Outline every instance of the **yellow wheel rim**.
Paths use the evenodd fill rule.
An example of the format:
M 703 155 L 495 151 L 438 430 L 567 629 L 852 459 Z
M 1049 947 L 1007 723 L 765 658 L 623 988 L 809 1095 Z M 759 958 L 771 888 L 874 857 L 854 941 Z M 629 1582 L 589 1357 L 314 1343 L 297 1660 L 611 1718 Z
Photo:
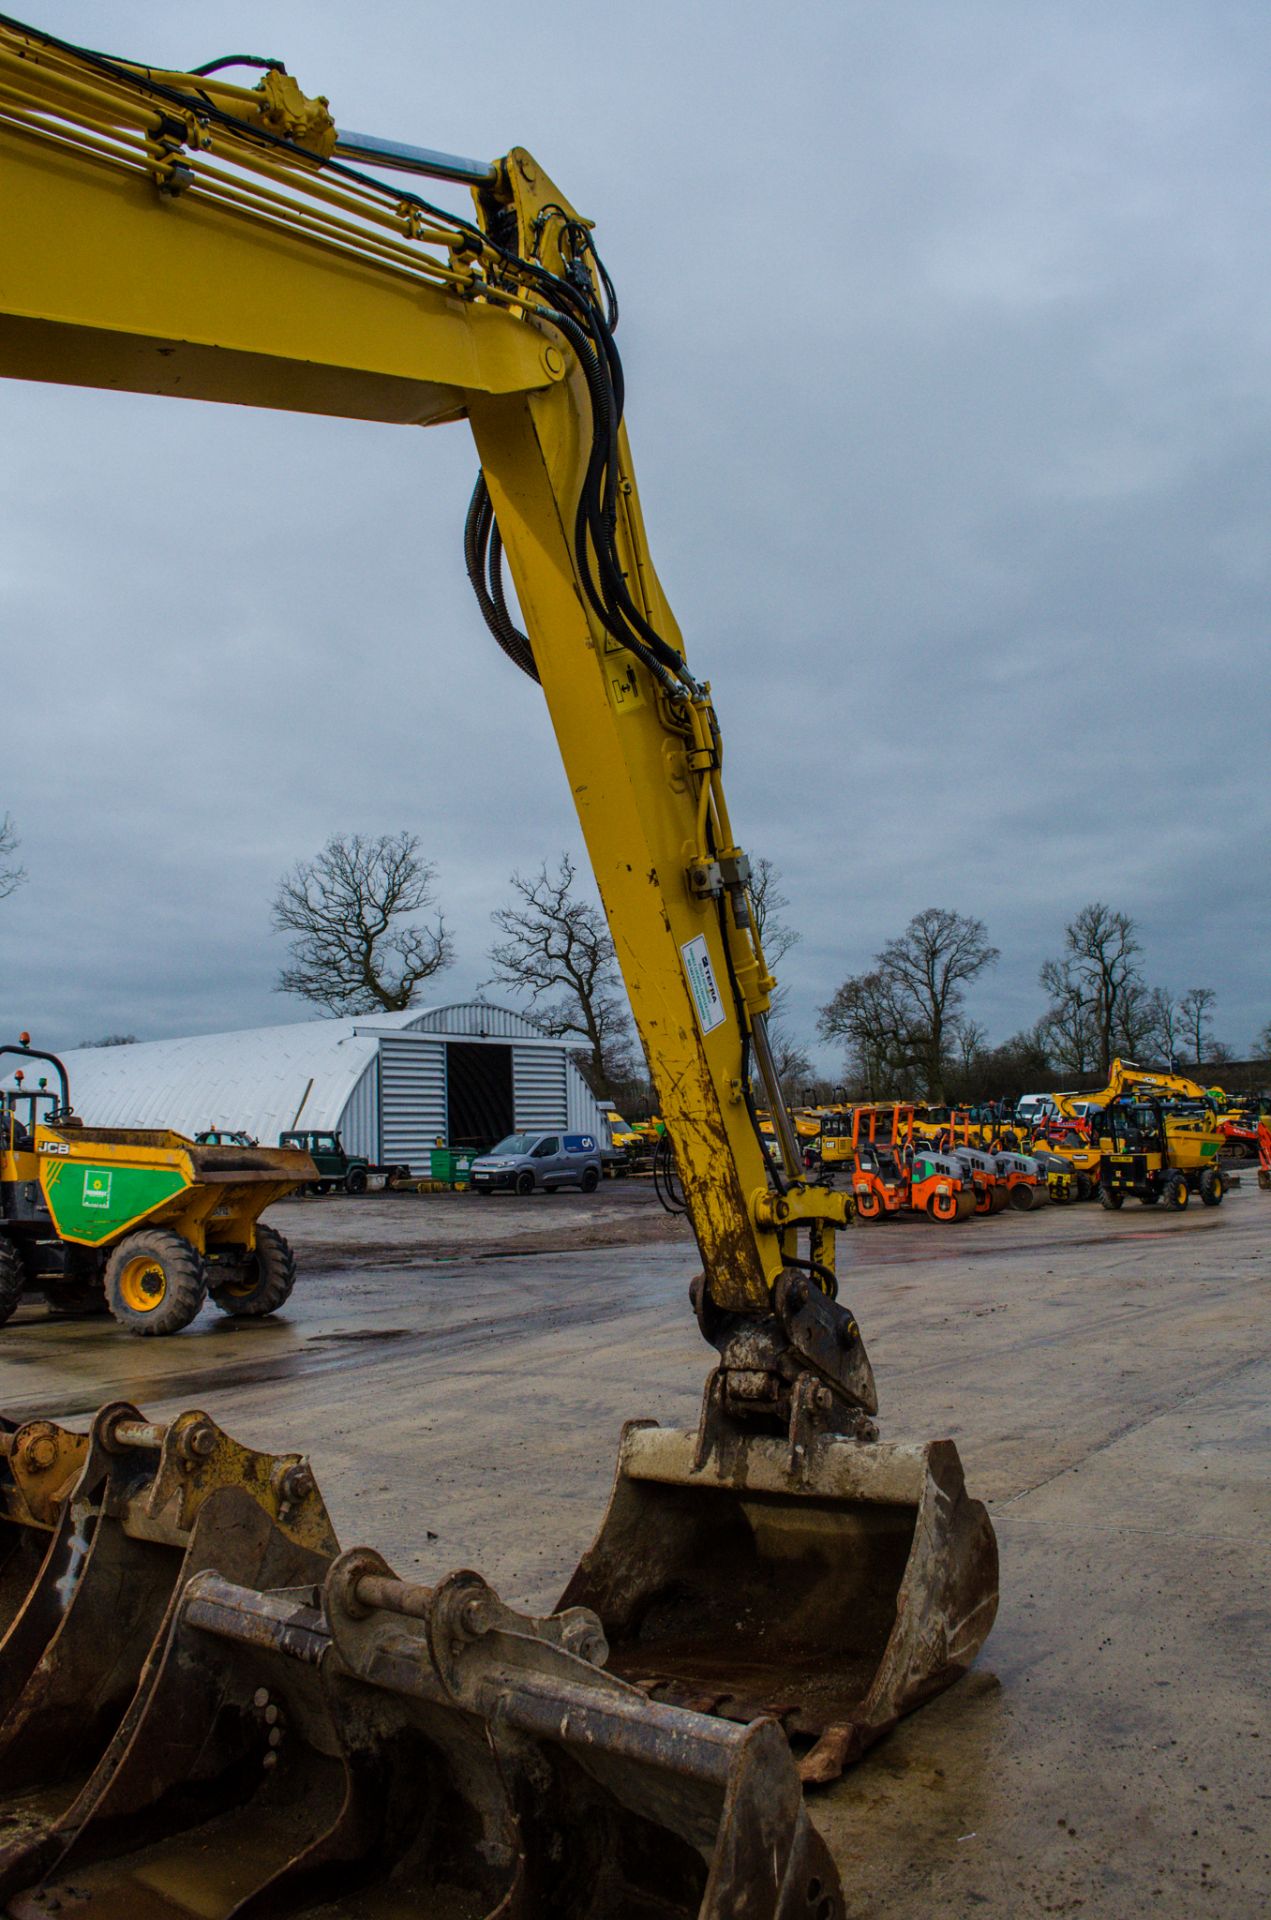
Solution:
M 155 1310 L 161 1305 L 166 1295 L 167 1287 L 166 1275 L 162 1265 L 152 1254 L 135 1255 L 123 1265 L 119 1281 L 119 1292 L 122 1303 L 132 1312 L 147 1313 Z

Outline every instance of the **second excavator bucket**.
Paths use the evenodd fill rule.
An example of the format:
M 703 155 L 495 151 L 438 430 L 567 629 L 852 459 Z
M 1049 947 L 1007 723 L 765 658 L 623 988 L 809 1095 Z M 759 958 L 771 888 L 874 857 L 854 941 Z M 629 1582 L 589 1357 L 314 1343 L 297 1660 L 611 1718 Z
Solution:
M 254 1572 L 270 1584 L 319 1577 L 338 1548 L 309 1467 L 296 1455 L 273 1457 L 241 1447 L 202 1413 L 186 1413 L 164 1428 L 147 1423 L 135 1408 L 122 1403 L 103 1408 L 86 1435 L 37 1419 L 4 1432 L 0 1551 L 0 1795 L 10 1795 L 8 1824 L 0 1841 L 0 1885 L 16 1860 L 41 1847 L 112 1739 L 132 1699 L 143 1669 L 193 1571 L 221 1565 L 234 1531 L 234 1509 L 222 1500 L 227 1491 L 267 1524 L 271 1550 Z
M 596 1664 L 606 1652 L 596 1619 L 578 1608 L 542 1621 L 513 1612 L 475 1573 L 459 1572 L 430 1589 L 402 1583 L 367 1549 L 341 1556 L 322 1585 L 262 1592 L 253 1581 L 273 1527 L 263 1513 L 231 1490 L 213 1504 L 237 1503 L 238 1532 L 221 1557 L 228 1571 L 198 1571 L 183 1586 L 162 1651 L 147 1664 L 135 1700 L 97 1771 L 41 1849 L 13 1862 L 0 1890 L 13 1920 L 69 1911 L 103 1920 L 258 1920 L 282 1914 L 383 1917 L 424 1913 L 436 1920 L 841 1920 L 845 1910 L 832 1861 L 808 1821 L 788 1745 L 770 1720 L 744 1727 L 652 1701 Z
M 765 1714 L 778 1720 L 802 1756 L 798 1769 L 805 1782 L 829 1782 L 904 1715 L 953 1682 L 971 1664 L 993 1625 L 999 1595 L 996 1541 L 985 1507 L 967 1495 L 958 1451 L 949 1440 L 908 1447 L 821 1433 L 794 1446 L 784 1438 L 733 1432 L 706 1446 L 698 1434 L 633 1421 L 624 1428 L 612 1498 L 601 1529 L 558 1603 L 593 1609 L 610 1644 L 610 1668 L 655 1699 L 744 1722 Z

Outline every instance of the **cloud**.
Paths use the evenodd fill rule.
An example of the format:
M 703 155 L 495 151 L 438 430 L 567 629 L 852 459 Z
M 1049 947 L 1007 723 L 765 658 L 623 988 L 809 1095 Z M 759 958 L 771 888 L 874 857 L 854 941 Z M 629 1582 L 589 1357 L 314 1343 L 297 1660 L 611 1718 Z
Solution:
M 1002 5 L 647 5 L 625 16 L 564 3 L 532 16 L 500 0 L 480 17 L 404 7 L 271 7 L 267 45 L 349 125 L 464 152 L 526 144 L 589 214 L 621 293 L 631 432 L 655 557 L 726 728 L 729 795 L 742 842 L 778 861 L 804 941 L 787 959 L 789 1024 L 810 1031 L 818 1004 L 919 908 L 937 902 L 983 916 L 1005 957 L 974 1006 L 996 1038 L 1037 1015 L 1036 973 L 1075 907 L 1100 896 L 1142 919 L 1151 978 L 1218 988 L 1220 1031 L 1240 1050 L 1267 1016 L 1265 955 L 1270 927 L 1266 526 L 1271 447 L 1263 100 L 1271 24 L 1262 10 L 1137 6 L 1043 14 Z M 437 987 L 449 999 L 476 985 L 507 876 L 579 841 L 542 698 L 495 650 L 470 601 L 458 542 L 476 457 L 463 427 L 429 433 L 14 383 L 1 387 L 0 606 L 6 657 L 0 809 L 16 814 L 31 884 L 0 907 L 0 958 L 10 1019 L 62 1044 L 111 1028 L 155 1035 L 279 1019 L 267 903 L 278 873 L 336 831 L 413 829 L 434 853 L 460 960 Z M 228 0 L 209 43 L 205 10 L 115 4 L 92 31 L 126 55 L 181 65 L 260 40 L 259 10 Z M 85 31 L 81 7 L 45 0 L 42 21 L 73 39 Z

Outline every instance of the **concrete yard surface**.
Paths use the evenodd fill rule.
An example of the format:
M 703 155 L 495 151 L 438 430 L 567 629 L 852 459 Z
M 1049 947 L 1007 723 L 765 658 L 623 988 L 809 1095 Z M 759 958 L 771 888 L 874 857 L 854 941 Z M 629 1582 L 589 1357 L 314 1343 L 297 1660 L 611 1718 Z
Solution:
M 840 1865 L 851 1916 L 925 1916 L 1256 1916 L 1271 1906 L 1271 1417 L 1271 1200 L 1247 1178 L 1220 1208 L 1167 1216 L 1132 1203 L 1115 1216 L 1087 1204 L 941 1226 L 909 1220 L 855 1228 L 846 1240 L 842 1294 L 858 1314 L 879 1383 L 885 1439 L 955 1438 L 972 1492 L 988 1501 L 1002 1552 L 999 1620 L 973 1674 L 906 1722 L 811 1808 Z M 295 1243 L 304 1275 L 284 1316 L 238 1324 L 209 1311 L 183 1336 L 143 1342 L 102 1321 L 58 1322 L 27 1306 L 2 1334 L 0 1410 L 77 1421 L 104 1401 L 127 1397 L 158 1417 L 199 1404 L 248 1445 L 309 1451 L 342 1542 L 374 1544 L 406 1576 L 430 1580 L 457 1566 L 477 1566 L 513 1603 L 551 1605 L 603 1515 L 621 1421 L 639 1415 L 691 1426 L 710 1359 L 687 1306 L 696 1253 L 683 1224 L 661 1215 L 647 1186 L 606 1184 L 599 1194 L 510 1199 L 449 1195 L 287 1201 L 269 1216 Z

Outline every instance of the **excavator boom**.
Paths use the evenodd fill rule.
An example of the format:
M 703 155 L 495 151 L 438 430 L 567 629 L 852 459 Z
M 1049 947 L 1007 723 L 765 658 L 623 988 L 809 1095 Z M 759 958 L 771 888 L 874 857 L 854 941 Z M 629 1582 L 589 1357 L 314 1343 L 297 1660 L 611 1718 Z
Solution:
M 555 1780 L 555 1818 L 586 1804 L 579 1767 L 637 1821 L 656 1818 L 658 1768 L 678 1737 L 651 1739 L 660 1713 L 713 1714 L 719 1726 L 771 1713 L 814 1752 L 809 1777 L 830 1777 L 905 1711 L 962 1672 L 991 1627 L 998 1585 L 994 1536 L 949 1443 L 898 1449 L 877 1440 L 875 1384 L 857 1320 L 837 1295 L 836 1233 L 850 1222 L 849 1198 L 807 1182 L 767 1035 L 773 988 L 723 787 L 723 739 L 709 684 L 689 657 L 648 551 L 628 442 L 613 290 L 587 221 L 523 148 L 487 166 L 347 134 L 273 62 L 257 85 L 125 64 L 0 18 L 0 183 L 6 208 L 5 270 L 0 279 L 0 374 L 419 426 L 467 419 L 481 463 L 464 539 L 466 564 L 486 623 L 511 659 L 541 686 L 653 1078 L 703 1267 L 693 1295 L 700 1330 L 718 1354 L 695 1435 L 630 1426 L 608 1518 L 552 1623 L 503 1624 L 479 1685 L 454 1669 L 435 1599 L 416 1597 L 410 1634 L 372 1652 L 353 1632 L 366 1591 L 316 1579 L 292 1602 L 222 1569 L 177 1593 L 134 1702 L 60 1845 L 94 1847 L 88 1833 L 150 1835 L 139 1798 L 148 1732 L 179 1712 L 188 1675 L 192 1733 L 157 1801 L 185 1789 L 218 1746 L 192 1703 L 233 1700 L 238 1724 L 250 1671 L 269 1697 L 274 1657 L 342 1677 L 320 1706 L 301 1675 L 278 1680 L 315 1756 L 345 1749 L 351 1724 L 374 1725 L 378 1766 L 422 1741 L 467 1780 L 474 1764 L 445 1713 L 503 1724 L 500 1660 L 531 1647 L 543 1739 L 558 1695 L 601 1722 L 591 1761 L 563 1735 L 520 1777 L 508 1763 L 509 1809 L 477 1795 L 473 1829 L 515 1819 L 536 1781 Z M 730 1847 L 800 1866 L 752 1870 L 771 1892 L 746 1912 L 818 1911 L 797 1816 L 780 1817 L 779 1845 L 734 1819 L 744 1766 L 723 1736 L 682 1839 L 718 1876 Z M 601 1913 L 531 1875 L 472 1892 L 503 1913 Z M 469 182 L 475 217 L 455 216 L 372 167 Z M 368 1717 L 362 1687 L 390 1688 L 409 1668 L 435 1708 Z M 581 1607 L 595 1648 L 613 1640 L 614 1666 L 547 1656 Z M 733 1912 L 686 1868 L 680 1892 L 639 1912 Z M 315 1837 L 304 1875 L 353 1845 L 340 1819 Z M 634 1787 L 615 1757 L 648 1737 L 652 1784 Z M 714 1630 L 720 1601 L 749 1633 L 725 1645 Z M 506 559 L 525 625 L 517 628 L 502 575 Z M 772 1149 L 757 1126 L 761 1104 L 775 1123 Z

